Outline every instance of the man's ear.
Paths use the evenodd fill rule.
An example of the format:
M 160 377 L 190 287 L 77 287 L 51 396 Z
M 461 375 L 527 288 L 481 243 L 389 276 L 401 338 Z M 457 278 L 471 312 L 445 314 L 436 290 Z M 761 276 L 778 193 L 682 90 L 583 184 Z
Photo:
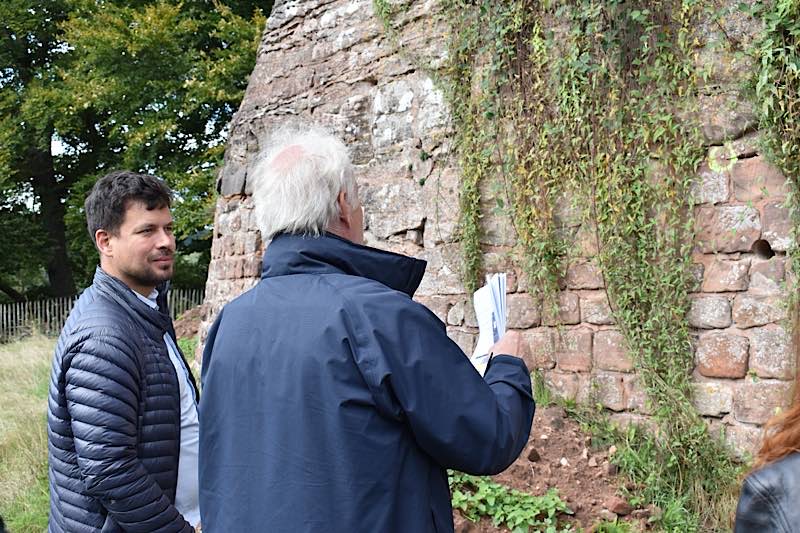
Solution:
M 110 233 L 103 229 L 98 229 L 95 233 L 95 242 L 98 250 L 101 256 L 113 257 L 113 247 Z
M 351 209 L 348 200 L 344 191 L 340 191 L 337 197 L 337 204 L 339 212 L 339 221 L 343 226 L 348 228 L 351 224 Z

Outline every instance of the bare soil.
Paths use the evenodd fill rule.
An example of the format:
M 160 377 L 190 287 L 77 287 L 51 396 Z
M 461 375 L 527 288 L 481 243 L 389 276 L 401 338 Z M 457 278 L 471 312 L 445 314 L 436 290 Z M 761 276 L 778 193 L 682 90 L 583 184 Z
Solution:
M 530 494 L 541 495 L 551 488 L 558 489 L 559 494 L 574 514 L 562 517 L 565 523 L 571 523 L 580 528 L 591 530 L 592 526 L 603 519 L 635 522 L 633 530 L 645 530 L 650 513 L 649 509 L 632 509 L 617 492 L 624 482 L 617 474 L 615 466 L 608 462 L 609 449 L 592 447 L 591 438 L 582 432 L 577 422 L 568 417 L 561 407 L 546 407 L 537 409 L 528 443 L 518 459 L 503 473 L 493 477 L 496 482 Z M 506 532 L 505 528 L 495 527 L 488 518 L 473 524 L 455 510 L 454 518 L 457 533 L 483 533 Z
M 202 305 L 199 305 L 184 312 L 174 323 L 177 338 L 194 338 L 197 334 L 202 320 L 204 309 Z

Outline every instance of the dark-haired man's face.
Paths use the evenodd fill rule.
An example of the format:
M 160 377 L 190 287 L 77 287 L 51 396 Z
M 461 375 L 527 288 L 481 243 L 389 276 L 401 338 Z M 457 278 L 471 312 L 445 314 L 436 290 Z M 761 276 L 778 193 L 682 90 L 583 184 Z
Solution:
M 149 295 L 158 284 L 171 278 L 173 274 L 175 248 L 176 244 L 173 232 L 173 220 L 168 207 L 147 210 L 145 203 L 131 202 L 127 206 L 123 222 L 116 235 L 99 230 L 96 235 L 97 244 L 101 255 L 101 266 L 109 274 L 121 280 L 132 289 L 145 296 Z

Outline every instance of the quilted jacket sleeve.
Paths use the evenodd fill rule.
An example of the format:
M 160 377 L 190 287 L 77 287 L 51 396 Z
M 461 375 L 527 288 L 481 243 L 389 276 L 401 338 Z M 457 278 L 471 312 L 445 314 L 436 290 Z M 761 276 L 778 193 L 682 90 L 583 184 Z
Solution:
M 482 379 L 463 352 L 447 335 L 443 324 L 428 310 L 417 303 L 399 298 L 379 298 L 365 298 L 362 305 L 351 307 L 364 312 L 351 325 L 357 332 L 356 360 L 371 389 L 373 396 L 387 415 L 405 418 L 418 444 L 442 466 L 476 474 L 496 474 L 507 468 L 517 457 L 527 442 L 535 409 L 528 370 L 520 358 L 509 356 L 496 356 Z
M 79 469 L 86 490 L 101 502 L 115 522 L 126 532 L 192 532 L 191 528 L 137 458 L 137 448 L 139 389 L 140 372 L 136 363 L 136 347 L 122 333 L 105 330 L 91 336 L 72 350 L 65 376 L 65 390 Z

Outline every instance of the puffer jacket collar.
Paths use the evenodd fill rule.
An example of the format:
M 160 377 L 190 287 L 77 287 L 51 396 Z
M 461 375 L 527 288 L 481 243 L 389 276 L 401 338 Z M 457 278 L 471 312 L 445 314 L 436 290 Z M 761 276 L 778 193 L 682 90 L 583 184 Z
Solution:
M 169 281 L 157 287 L 159 294 L 159 309 L 154 309 L 148 306 L 136 296 L 128 286 L 120 280 L 104 272 L 101 268 L 97 267 L 93 280 L 93 284 L 96 289 L 118 303 L 125 308 L 129 309 L 133 318 L 147 331 L 157 330 L 161 336 L 168 331 L 172 334 L 171 318 L 168 313 L 165 300 Z
M 403 292 L 412 298 L 423 277 L 426 265 L 425 261 L 354 243 L 329 233 L 316 237 L 310 237 L 286 234 L 276 235 L 268 246 L 264 256 L 262 268 L 262 279 L 279 276 L 295 274 L 314 274 L 341 273 L 363 277 L 377 281 L 395 290 Z

